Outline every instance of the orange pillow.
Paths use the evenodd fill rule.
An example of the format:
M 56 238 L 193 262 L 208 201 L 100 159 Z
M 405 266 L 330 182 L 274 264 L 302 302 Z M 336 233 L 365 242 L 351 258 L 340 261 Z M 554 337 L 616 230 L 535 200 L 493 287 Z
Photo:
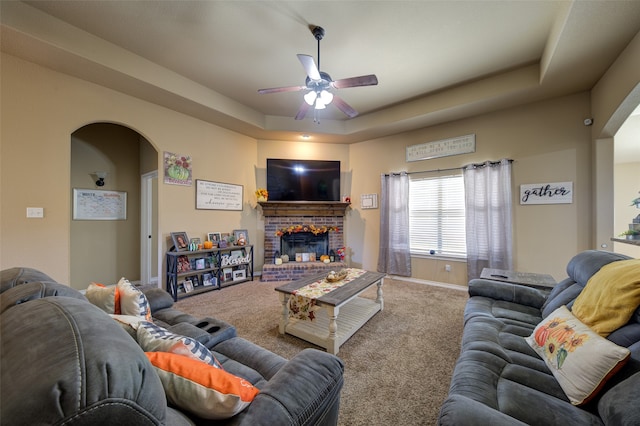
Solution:
M 166 352 L 145 352 L 160 378 L 169 402 L 204 419 L 223 419 L 232 417 L 246 408 L 260 391 L 251 383 L 224 370 L 185 356 Z

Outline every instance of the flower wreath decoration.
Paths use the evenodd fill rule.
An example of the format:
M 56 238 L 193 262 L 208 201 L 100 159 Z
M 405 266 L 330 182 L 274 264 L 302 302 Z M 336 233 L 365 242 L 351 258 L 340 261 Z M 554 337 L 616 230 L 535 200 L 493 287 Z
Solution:
M 329 232 L 329 231 L 338 232 L 339 228 L 334 226 L 330 226 L 300 225 L 291 225 L 291 226 L 280 229 L 276 231 L 275 236 L 281 236 L 285 234 L 290 234 L 302 232 L 310 232 L 316 235 L 323 234 Z

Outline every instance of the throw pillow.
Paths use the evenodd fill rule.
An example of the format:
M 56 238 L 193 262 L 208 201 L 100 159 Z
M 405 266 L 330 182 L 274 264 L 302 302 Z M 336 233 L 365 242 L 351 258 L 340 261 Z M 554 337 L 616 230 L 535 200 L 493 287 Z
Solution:
M 627 323 L 640 304 L 640 259 L 630 259 L 611 262 L 604 266 L 590 278 L 585 287 L 573 304 L 572 311 L 577 318 L 604 337 Z
M 140 323 L 147 320 L 138 316 L 110 314 L 111 318 L 118 322 L 122 327 L 133 339 L 137 341 L 137 330 Z
M 223 419 L 232 417 L 247 407 L 260 391 L 246 380 L 221 370 L 184 356 L 161 352 L 147 352 L 146 354 L 160 378 L 169 402 L 204 419 Z
M 150 306 L 145 295 L 125 278 L 121 278 L 115 286 L 108 286 L 98 283 L 93 283 L 88 287 L 85 295 L 90 302 L 104 311 L 109 314 L 122 315 L 130 315 L 142 317 L 147 320 L 151 320 L 151 313 Z
M 137 328 L 137 341 L 141 348 L 146 352 L 168 352 L 183 355 L 208 364 L 217 368 L 223 368 L 206 346 L 195 340 L 185 336 L 181 336 L 171 332 L 162 327 L 147 321 L 142 321 Z
M 616 373 L 629 360 L 630 352 L 627 348 L 621 347 L 600 336 L 577 319 L 566 307 L 562 306 L 556 310 L 540 323 L 536 327 L 531 335 L 524 340 L 539 354 L 553 374 L 572 404 L 577 405 L 585 404 L 599 392 L 606 381 Z
M 120 308 L 121 314 L 126 315 L 131 315 L 143 317 L 148 320 L 151 320 L 151 313 L 150 306 L 144 293 L 137 288 L 126 279 L 122 277 L 116 285 L 117 290 L 119 294 Z
M 115 286 L 110 286 L 108 287 L 102 284 L 93 282 L 86 290 L 85 296 L 91 303 L 109 314 L 114 314 L 118 315 L 121 314 L 120 310 L 119 295 Z

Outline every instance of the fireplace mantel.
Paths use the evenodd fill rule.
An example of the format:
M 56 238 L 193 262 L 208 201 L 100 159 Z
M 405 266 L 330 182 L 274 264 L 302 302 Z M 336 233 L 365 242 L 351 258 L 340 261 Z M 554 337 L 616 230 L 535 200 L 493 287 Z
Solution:
M 295 216 L 344 216 L 347 209 L 351 203 L 332 201 L 268 201 L 266 202 L 257 202 L 262 208 L 263 217 Z

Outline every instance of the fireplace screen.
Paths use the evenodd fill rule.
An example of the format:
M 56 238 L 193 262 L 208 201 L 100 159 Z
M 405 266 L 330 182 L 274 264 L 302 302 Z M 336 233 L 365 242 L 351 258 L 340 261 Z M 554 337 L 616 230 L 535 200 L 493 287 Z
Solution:
M 328 244 L 329 240 L 328 233 L 326 233 L 315 235 L 310 232 L 298 232 L 300 233 L 285 234 L 281 236 L 280 245 L 280 253 L 288 255 L 290 259 L 295 259 L 296 253 L 316 253 L 316 259 L 318 259 L 320 255 L 327 254 L 329 249 Z

